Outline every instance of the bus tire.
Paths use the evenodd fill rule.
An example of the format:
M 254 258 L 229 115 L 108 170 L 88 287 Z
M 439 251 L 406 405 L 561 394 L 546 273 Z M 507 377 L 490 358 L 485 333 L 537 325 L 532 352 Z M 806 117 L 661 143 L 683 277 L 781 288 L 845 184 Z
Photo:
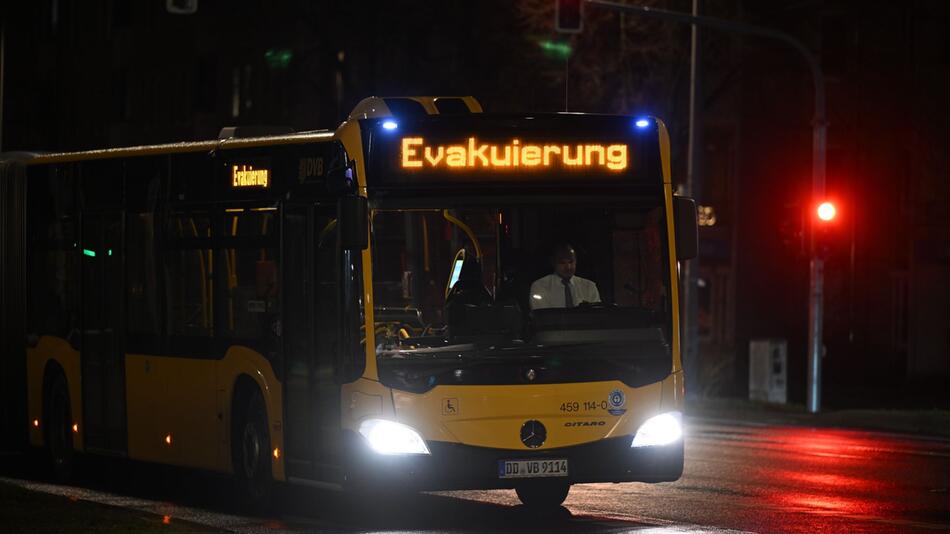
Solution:
M 543 482 L 532 482 L 517 486 L 515 489 L 519 498 L 524 505 L 531 508 L 554 508 L 560 506 L 566 498 L 570 490 L 570 483 L 558 481 L 545 481 Z
M 256 511 L 261 511 L 268 507 L 272 489 L 272 481 L 268 424 L 264 400 L 259 390 L 253 386 L 235 397 L 232 433 L 232 454 L 233 466 L 237 481 L 238 499 L 240 506 Z
M 64 482 L 69 480 L 73 470 L 74 460 L 71 408 L 67 383 L 65 378 L 61 372 L 54 371 L 49 380 L 45 391 L 44 406 L 44 441 L 51 474 L 56 481 Z

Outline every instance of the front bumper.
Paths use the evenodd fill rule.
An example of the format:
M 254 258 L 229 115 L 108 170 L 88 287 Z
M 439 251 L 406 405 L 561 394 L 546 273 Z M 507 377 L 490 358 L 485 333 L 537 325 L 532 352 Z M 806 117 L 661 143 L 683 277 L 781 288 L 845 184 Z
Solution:
M 632 437 L 613 438 L 576 446 L 544 450 L 511 450 L 487 448 L 444 442 L 427 442 L 431 455 L 384 456 L 373 452 L 362 437 L 354 433 L 348 433 L 347 485 L 360 487 L 377 486 L 408 488 L 414 490 L 439 490 L 511 488 L 530 479 L 498 479 L 498 462 L 503 460 L 557 459 L 567 458 L 569 476 L 550 480 L 565 480 L 570 483 L 621 482 L 660 482 L 677 480 L 681 476 L 683 468 L 683 439 L 663 447 L 630 448 Z

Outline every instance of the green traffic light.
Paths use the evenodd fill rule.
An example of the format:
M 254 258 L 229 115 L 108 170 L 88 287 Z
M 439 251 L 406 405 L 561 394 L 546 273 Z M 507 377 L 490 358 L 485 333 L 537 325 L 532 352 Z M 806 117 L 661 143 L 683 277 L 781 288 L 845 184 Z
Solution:
M 541 49 L 558 57 L 567 58 L 571 56 L 572 50 L 569 44 L 545 40 L 538 43 Z
M 268 49 L 264 55 L 265 60 L 270 67 L 275 68 L 284 68 L 288 67 L 293 57 L 293 52 L 288 49 Z

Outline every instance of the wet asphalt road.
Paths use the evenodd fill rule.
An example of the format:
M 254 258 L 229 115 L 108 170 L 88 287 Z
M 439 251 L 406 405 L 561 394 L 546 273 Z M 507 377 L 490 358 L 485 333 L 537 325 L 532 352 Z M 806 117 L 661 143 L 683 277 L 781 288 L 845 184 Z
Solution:
M 39 490 L 148 511 L 179 521 L 189 521 L 237 532 L 288 531 L 583 531 L 718 532 L 733 530 L 761 532 L 950 532 L 950 441 L 861 431 L 747 424 L 736 422 L 692 419 L 687 422 L 685 475 L 677 482 L 660 484 L 599 484 L 575 486 L 562 508 L 539 515 L 520 506 L 513 491 L 473 491 L 403 496 L 388 502 L 363 500 L 338 492 L 296 487 L 285 489 L 275 512 L 258 517 L 234 510 L 227 480 L 204 474 L 156 467 L 96 460 L 86 465 L 76 485 L 68 487 L 34 483 L 14 466 L 3 465 L 2 475 Z
M 577 517 L 592 516 L 679 528 L 733 529 L 760 532 L 867 532 L 950 531 L 950 441 L 850 430 L 751 425 L 695 420 L 688 427 L 685 474 L 678 482 L 662 484 L 583 485 L 574 487 L 564 506 Z M 497 492 L 467 492 L 454 495 L 511 505 L 517 502 L 515 496 Z

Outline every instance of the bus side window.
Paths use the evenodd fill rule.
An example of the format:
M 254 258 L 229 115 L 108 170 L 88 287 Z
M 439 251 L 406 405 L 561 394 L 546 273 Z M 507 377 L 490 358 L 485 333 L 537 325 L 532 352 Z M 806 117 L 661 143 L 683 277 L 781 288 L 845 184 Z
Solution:
M 143 335 L 150 335 L 154 336 L 159 334 L 158 312 L 157 279 L 154 239 L 154 215 L 150 213 L 129 213 L 126 220 L 127 244 L 128 249 L 126 254 L 127 270 L 127 323 L 130 336 Z
M 209 337 L 213 335 L 214 318 L 212 305 L 214 262 L 211 246 L 211 229 L 210 218 L 207 213 L 192 212 L 172 214 L 167 219 L 166 234 L 169 238 L 168 249 L 165 254 L 166 272 L 167 313 L 169 334 L 174 335 Z
M 338 359 L 341 336 L 339 315 L 342 307 L 340 303 L 340 271 L 338 244 L 338 227 L 334 213 L 318 213 L 315 220 L 316 242 L 314 249 L 314 259 L 316 271 L 316 301 L 314 326 L 316 330 L 316 340 L 317 346 L 315 364 L 317 375 L 321 377 L 329 377 L 340 376 L 340 370 L 335 367 L 340 363 Z
M 281 333 L 278 253 L 275 240 L 275 211 L 251 210 L 228 210 L 225 214 L 225 234 L 222 265 L 224 270 L 226 294 L 223 313 L 224 333 L 229 337 L 251 341 L 251 345 L 258 344 L 265 353 L 277 350 L 275 340 Z
M 60 166 L 38 167 L 30 173 L 28 242 L 35 244 L 30 249 L 28 287 L 29 308 L 27 328 L 32 335 L 55 335 L 73 342 L 78 342 L 79 315 L 78 308 L 80 283 L 76 278 L 79 272 L 78 226 L 74 198 L 76 191 L 72 168 L 68 163 Z

